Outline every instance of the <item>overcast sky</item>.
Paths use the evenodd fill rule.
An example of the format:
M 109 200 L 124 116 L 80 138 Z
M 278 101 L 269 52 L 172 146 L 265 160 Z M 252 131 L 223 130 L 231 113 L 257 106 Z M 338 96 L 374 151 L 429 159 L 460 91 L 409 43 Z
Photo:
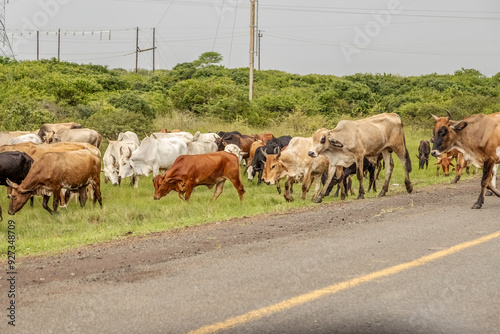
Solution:
M 258 27 L 262 34 L 260 61 L 262 70 L 272 69 L 301 74 L 331 74 L 340 76 L 358 73 L 390 73 L 408 76 L 435 73 L 451 73 L 462 68 L 475 68 L 488 77 L 500 72 L 500 0 L 310 0 L 306 1 L 286 0 L 259 0 L 258 5 Z M 223 55 L 223 65 L 227 67 L 249 67 L 249 36 L 250 0 L 10 0 L 6 7 L 6 20 L 7 30 L 17 59 L 36 59 L 36 30 L 40 30 L 40 58 L 57 57 L 57 29 L 61 29 L 61 60 L 75 62 L 107 65 L 111 68 L 135 69 L 135 27 L 139 27 L 139 48 L 144 49 L 152 47 L 152 28 L 156 28 L 156 68 L 170 69 L 179 63 L 192 61 L 205 51 L 216 51 Z M 152 52 L 140 53 L 139 68 L 152 69 Z

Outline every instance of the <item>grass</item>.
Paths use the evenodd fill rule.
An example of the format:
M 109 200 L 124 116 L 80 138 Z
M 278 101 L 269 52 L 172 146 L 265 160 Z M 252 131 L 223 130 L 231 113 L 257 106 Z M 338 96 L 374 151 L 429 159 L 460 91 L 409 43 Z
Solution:
M 249 183 L 244 174 L 243 181 L 246 192 L 244 201 L 240 202 L 236 191 L 230 182 L 226 182 L 223 193 L 216 202 L 211 201 L 214 189 L 210 190 L 203 186 L 197 187 L 192 195 L 189 203 L 184 202 L 173 192 L 158 201 L 153 200 L 153 186 L 151 177 L 141 177 L 138 190 L 130 187 L 125 181 L 120 188 L 102 182 L 103 208 L 93 207 L 91 201 L 83 208 L 73 201 L 68 205 L 68 209 L 59 209 L 60 214 L 52 216 L 41 207 L 41 197 L 36 197 L 33 209 L 28 204 L 14 216 L 7 215 L 8 201 L 4 189 L 0 197 L 0 204 L 3 210 L 4 220 L 0 225 L 0 250 L 1 258 L 5 258 L 7 253 L 7 220 L 11 219 L 15 221 L 16 244 L 16 256 L 20 256 L 52 254 L 81 246 L 188 226 L 212 223 L 228 219 L 254 215 L 262 213 L 284 212 L 294 208 L 319 205 L 311 202 L 312 191 L 305 202 L 300 199 L 301 185 L 295 185 L 294 202 L 289 203 L 284 200 L 283 196 L 278 194 L 274 186 L 256 185 L 256 181 Z M 454 171 L 449 177 L 444 177 L 442 173 L 436 178 L 435 159 L 431 157 L 428 169 L 419 170 L 416 154 L 420 140 L 430 136 L 430 131 L 405 129 L 407 145 L 412 161 L 413 171 L 410 175 L 413 186 L 417 188 L 439 183 L 449 184 L 455 175 Z M 403 168 L 397 157 L 393 154 L 395 168 L 387 196 L 399 192 L 405 192 Z M 377 184 L 379 192 L 385 175 L 382 170 Z M 324 199 L 325 204 L 341 200 L 330 196 Z M 377 193 L 369 192 L 366 197 L 375 197 Z M 354 180 L 354 188 L 357 193 L 358 182 Z M 465 174 L 462 179 L 473 177 Z M 347 200 L 355 200 L 351 195 Z

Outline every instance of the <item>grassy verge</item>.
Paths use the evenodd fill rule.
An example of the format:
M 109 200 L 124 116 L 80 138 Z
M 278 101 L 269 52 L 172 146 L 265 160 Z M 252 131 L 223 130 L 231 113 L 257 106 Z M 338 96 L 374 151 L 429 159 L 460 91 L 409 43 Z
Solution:
M 152 178 L 141 177 L 138 189 L 130 188 L 126 182 L 119 188 L 102 182 L 103 208 L 95 207 L 89 202 L 83 210 L 76 202 L 71 202 L 67 209 L 60 209 L 60 214 L 51 217 L 41 206 L 41 198 L 36 198 L 34 208 L 27 205 L 14 216 L 7 215 L 8 200 L 3 189 L 0 197 L 0 201 L 4 214 L 4 220 L 0 225 L 0 248 L 1 258 L 5 258 L 7 251 L 7 220 L 12 219 L 16 224 L 16 256 L 51 254 L 81 246 L 123 238 L 187 226 L 211 223 L 232 218 L 256 215 L 262 213 L 283 212 L 295 208 L 318 205 L 309 201 L 313 193 L 309 192 L 307 201 L 300 200 L 301 186 L 295 185 L 294 202 L 289 203 L 284 200 L 283 196 L 278 194 L 274 186 L 256 185 L 256 181 L 249 183 L 243 174 L 243 180 L 246 191 L 244 202 L 240 203 L 236 191 L 230 182 L 226 182 L 224 192 L 216 202 L 212 202 L 213 190 L 209 190 L 205 187 L 197 187 L 188 204 L 178 198 L 176 193 L 172 193 L 158 201 L 154 201 Z M 410 176 L 415 188 L 441 183 L 449 184 L 455 175 L 454 171 L 449 177 L 440 176 L 436 177 L 435 159 L 431 157 L 428 169 L 419 170 L 416 156 L 419 140 L 430 136 L 429 131 L 406 129 L 406 139 L 412 160 L 413 171 Z M 405 191 L 403 169 L 398 159 L 393 155 L 395 167 L 388 195 Z M 336 202 L 340 200 L 330 196 L 324 199 L 324 203 Z M 377 185 L 381 188 L 385 176 L 382 170 Z M 376 197 L 376 193 L 370 192 L 366 197 Z M 464 174 L 463 180 L 474 176 Z M 357 181 L 353 181 L 357 193 Z

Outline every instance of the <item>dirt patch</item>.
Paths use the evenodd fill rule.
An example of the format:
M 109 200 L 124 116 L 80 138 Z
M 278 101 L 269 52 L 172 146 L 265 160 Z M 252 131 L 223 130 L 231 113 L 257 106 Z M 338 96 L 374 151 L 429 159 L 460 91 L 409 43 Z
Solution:
M 369 223 L 384 219 L 386 215 L 400 214 L 403 218 L 407 210 L 428 210 L 439 209 L 439 203 L 448 199 L 453 200 L 452 196 L 467 196 L 472 206 L 479 192 L 478 180 L 468 180 L 455 185 L 438 185 L 417 189 L 411 194 L 390 194 L 383 198 L 379 198 L 322 204 L 310 208 L 295 210 L 281 214 L 269 214 L 239 219 L 234 219 L 216 223 L 151 234 L 141 237 L 131 237 L 116 241 L 88 246 L 54 256 L 44 257 L 28 257 L 21 260 L 19 267 L 19 278 L 22 286 L 27 286 L 71 279 L 80 279 L 88 281 L 106 280 L 123 281 L 133 281 L 154 275 L 153 269 L 148 270 L 148 265 L 175 260 L 229 247 L 233 245 L 258 242 L 290 235 L 324 230 L 352 224 Z M 495 205 L 487 200 L 487 205 Z

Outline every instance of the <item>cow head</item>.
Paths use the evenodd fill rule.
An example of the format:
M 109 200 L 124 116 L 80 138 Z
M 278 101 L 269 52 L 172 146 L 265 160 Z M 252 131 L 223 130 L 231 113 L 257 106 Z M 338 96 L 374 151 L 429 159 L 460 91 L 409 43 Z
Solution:
M 124 178 L 133 176 L 135 174 L 134 167 L 135 169 L 134 163 L 131 158 L 132 154 L 132 150 L 128 147 L 128 153 L 124 152 L 122 147 L 120 147 L 120 156 L 118 166 L 118 176 L 120 179 L 124 179 Z
M 183 193 L 184 195 L 185 189 L 184 184 L 182 180 L 166 177 L 163 175 L 157 175 L 153 180 L 155 190 L 154 195 L 154 200 L 158 200 L 165 196 L 173 190 L 179 193 L 179 197 L 183 198 Z
M 450 166 L 454 167 L 454 164 L 450 161 L 452 161 L 452 157 L 449 157 L 447 153 L 444 153 L 438 160 L 436 163 L 437 166 L 441 166 L 445 175 L 445 176 L 449 176 L 449 172 Z
M 458 122 L 450 120 L 450 117 L 438 117 L 431 114 L 434 119 L 436 120 L 436 124 L 433 130 L 433 145 L 431 153 L 434 157 L 439 157 L 444 153 L 450 150 L 454 144 L 458 133 L 467 127 L 468 123 L 464 121 Z
M 106 165 L 104 168 L 104 172 L 106 180 L 109 180 L 112 184 L 113 185 L 120 185 L 121 181 L 121 177 L 119 175 L 119 160 L 118 162 L 114 155 L 109 155 L 112 159 L 111 163 Z
M 7 184 L 12 188 L 9 197 L 10 197 L 8 214 L 13 215 L 21 209 L 31 197 L 33 195 L 33 191 L 24 190 L 17 184 L 7 179 Z
M 313 143 L 308 153 L 309 156 L 315 158 L 320 154 L 328 150 L 335 148 L 342 148 L 343 144 L 339 141 L 331 137 L 330 133 L 331 132 L 324 128 L 316 131 L 313 136 Z
M 281 151 L 276 155 L 270 155 L 272 154 L 267 155 L 263 170 L 262 177 L 263 180 L 266 184 L 271 185 L 276 184 L 282 176 L 283 171 L 287 171 L 283 163 L 280 159 Z

